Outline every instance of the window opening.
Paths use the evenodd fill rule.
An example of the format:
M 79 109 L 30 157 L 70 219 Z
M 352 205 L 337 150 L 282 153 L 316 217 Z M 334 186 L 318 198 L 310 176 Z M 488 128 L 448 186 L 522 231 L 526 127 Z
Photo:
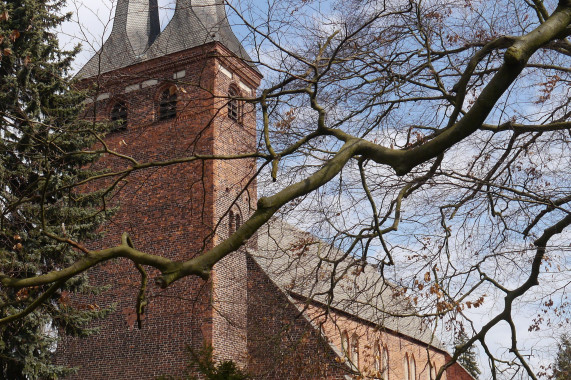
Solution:
M 430 361 L 428 364 L 430 367 L 428 373 L 427 380 L 435 380 L 436 378 L 436 365 L 434 361 L 431 366 Z
M 159 120 L 167 120 L 175 118 L 177 113 L 177 93 L 176 86 L 173 85 L 163 91 L 161 94 L 159 102 Z
M 351 360 L 356 367 L 359 368 L 359 343 L 358 338 L 356 334 L 353 334 L 352 341 Z
M 240 102 L 235 98 L 240 96 L 239 92 L 234 86 L 230 86 L 228 93 L 229 99 L 227 106 L 228 110 L 228 117 L 232 120 L 237 122 L 241 122 L 241 106 Z
M 349 339 L 348 335 L 346 331 L 344 331 L 341 335 L 341 340 L 342 350 L 345 356 L 349 357 L 349 349 L 350 351 L 349 343 Z
M 382 351 L 381 370 L 381 379 L 384 380 L 388 380 L 389 378 L 389 362 L 388 351 L 386 346 L 384 346 Z
M 229 223 L 228 227 L 229 235 L 233 234 L 235 232 L 236 228 L 235 221 L 236 223 L 236 220 L 233 211 L 229 211 Z
M 378 342 L 375 344 L 373 357 L 374 361 L 374 372 L 375 372 L 374 376 L 375 380 L 380 378 L 381 370 L 381 350 Z
M 110 119 L 114 124 L 112 130 L 119 130 L 126 129 L 127 125 L 127 121 L 128 111 L 125 102 L 118 102 L 113 105 L 111 110 Z

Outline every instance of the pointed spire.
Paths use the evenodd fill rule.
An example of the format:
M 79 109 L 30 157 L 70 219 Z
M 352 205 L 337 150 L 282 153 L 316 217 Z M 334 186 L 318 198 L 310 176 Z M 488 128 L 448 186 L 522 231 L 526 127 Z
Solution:
M 185 2 L 190 3 L 194 12 L 204 27 L 211 35 L 211 37 L 215 38 L 214 36 L 219 30 L 222 25 L 223 24 L 227 23 L 225 9 L 223 1 L 211 0 L 194 0 L 186 1 L 182 0 L 181 4 Z
M 157 0 L 118 0 L 113 21 L 113 27 L 110 35 L 102 47 L 84 66 L 76 76 L 86 78 L 127 66 L 136 62 L 155 40 L 160 32 L 160 26 Z
M 101 49 L 79 72 L 77 76 L 86 78 L 132 65 L 147 60 L 181 51 L 206 44 L 211 42 L 218 41 L 239 57 L 247 61 L 252 61 L 232 31 L 226 15 L 224 0 L 177 0 L 174 16 L 161 34 L 160 27 L 157 0 L 118 0 L 113 28 L 109 37 Z
M 121 2 L 126 3 L 127 12 L 124 24 L 125 31 L 134 52 L 137 56 L 143 53 L 152 43 L 158 35 L 160 31 L 157 0 L 121 0 Z
M 247 61 L 252 61 L 243 47 L 232 31 L 226 13 L 224 0 L 177 0 L 175 12 L 172 19 L 151 47 L 149 52 L 153 57 L 165 55 L 203 45 L 211 42 L 218 41 L 239 57 Z
M 160 24 L 159 15 L 158 0 L 149 0 L 149 10 L 150 14 L 149 18 L 150 24 L 149 33 L 148 46 L 151 46 L 160 33 Z

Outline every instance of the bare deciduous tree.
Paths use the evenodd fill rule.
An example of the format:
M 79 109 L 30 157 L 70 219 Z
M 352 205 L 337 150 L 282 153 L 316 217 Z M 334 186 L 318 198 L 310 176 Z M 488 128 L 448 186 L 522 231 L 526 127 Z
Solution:
M 215 264 L 241 246 L 274 217 L 303 221 L 310 232 L 364 263 L 374 264 L 385 278 L 401 286 L 418 308 L 418 313 L 453 330 L 459 328 L 471 335 L 466 344 L 455 348 L 454 360 L 474 344 L 481 345 L 489 360 L 494 379 L 508 366 L 533 378 L 537 376 L 518 346 L 518 327 L 514 321 L 514 311 L 524 299 L 557 311 L 552 318 L 563 317 L 570 310 L 554 298 L 569 286 L 568 227 L 571 223 L 569 170 L 570 112 L 571 2 L 509 0 L 487 1 L 288 1 L 270 2 L 261 10 L 253 0 L 229 4 L 256 56 L 255 62 L 267 78 L 255 97 L 240 97 L 240 101 L 258 107 L 260 144 L 257 151 L 227 156 L 192 155 L 161 162 L 135 160 L 103 147 L 84 154 L 114 154 L 126 164 L 121 170 L 104 175 L 110 179 L 122 179 L 138 171 L 185 162 L 258 158 L 260 197 L 256 208 L 226 240 L 183 263 L 135 249 L 125 234 L 120 245 L 94 250 L 73 241 L 86 255 L 68 267 L 26 278 L 0 277 L 2 287 L 19 288 L 59 284 L 103 262 L 121 257 L 160 270 L 155 284 L 165 288 L 187 275 L 208 279 Z M 489 349 L 488 334 L 494 328 L 505 323 L 511 329 L 510 358 L 498 357 Z M 473 322 L 470 311 L 494 300 L 499 302 L 484 324 Z M 528 328 L 541 329 L 543 316 Z M 334 280 L 344 274 L 332 271 Z

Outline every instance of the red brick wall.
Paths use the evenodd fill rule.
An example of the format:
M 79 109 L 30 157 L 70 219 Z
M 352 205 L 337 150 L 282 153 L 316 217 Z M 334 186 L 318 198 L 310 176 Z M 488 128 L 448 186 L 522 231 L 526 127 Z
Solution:
M 247 363 L 247 275 L 245 247 L 219 262 L 214 268 L 213 279 L 213 297 L 214 303 L 212 343 L 215 357 L 221 359 L 231 359 L 244 367 Z M 216 63 L 216 73 L 214 85 L 214 108 L 216 112 L 213 144 L 215 154 L 223 156 L 252 153 L 256 152 L 256 126 L 255 109 L 250 105 L 242 101 L 237 102 L 240 110 L 239 120 L 233 120 L 228 117 L 228 93 L 231 86 L 238 88 L 243 97 L 255 96 L 255 90 L 259 83 L 259 78 L 252 78 L 251 69 L 245 67 L 237 60 L 227 57 L 219 59 Z M 255 176 L 256 170 L 256 158 L 246 158 L 235 160 L 216 160 L 213 164 L 214 224 L 221 220 L 214 243 L 218 243 L 237 228 L 236 216 L 243 222 L 255 209 L 257 200 Z M 256 239 L 251 239 L 245 246 L 256 249 Z M 230 227 L 230 218 L 234 219 Z
M 333 326 L 324 325 L 329 343 L 245 253 L 246 248 L 256 249 L 256 239 L 251 239 L 242 249 L 218 263 L 209 282 L 194 278 L 183 279 L 163 291 L 151 285 L 157 271 L 150 270 L 151 283 L 147 294 L 149 302 L 141 331 L 136 327 L 135 304 L 141 278 L 131 262 L 120 260 L 106 264 L 91 272 L 91 282 L 111 287 L 100 296 L 74 301 L 104 306 L 116 303 L 116 312 L 100 323 L 101 333 L 87 339 L 67 339 L 58 347 L 57 361 L 80 368 L 74 379 L 150 379 L 163 374 L 180 375 L 187 362 L 186 345 L 198 348 L 204 343 L 213 345 L 216 359 L 233 359 L 261 379 L 341 379 L 350 372 L 333 347 L 339 346 Z M 112 133 L 105 141 L 110 148 L 141 161 L 173 159 L 198 154 L 228 155 L 256 151 L 255 109 L 245 103 L 241 122 L 230 120 L 227 114 L 228 88 L 234 84 L 245 97 L 252 96 L 261 78 L 250 68 L 234 58 L 219 44 L 212 44 L 153 60 L 98 78 L 102 99 L 92 104 L 97 119 L 107 119 L 112 105 L 118 100 L 125 101 L 130 112 L 127 130 Z M 135 173 L 118 184 L 112 203 L 120 206 L 120 211 L 104 229 L 105 239 L 92 245 L 118 245 L 122 232 L 129 232 L 137 249 L 178 260 L 188 259 L 219 242 L 230 234 L 229 212 L 245 220 L 253 211 L 257 202 L 255 181 L 249 182 L 256 170 L 256 160 L 251 157 L 237 160 L 208 160 L 163 167 Z M 424 349 L 405 338 L 382 336 L 391 344 L 392 379 L 400 379 L 399 355 L 405 349 L 417 354 L 417 372 L 422 380 Z M 178 86 L 178 116 L 175 120 L 157 121 L 157 100 L 162 90 L 173 84 Z M 352 319 L 338 315 L 335 323 L 349 325 L 363 332 L 363 366 L 370 366 L 370 353 L 365 344 L 376 332 Z M 100 165 L 119 170 L 127 166 L 121 159 L 106 156 Z M 449 371 L 448 379 L 466 379 L 460 366 Z M 440 366 L 444 357 L 434 354 Z
M 374 378 L 376 372 L 374 363 L 375 355 L 375 345 L 378 344 L 381 350 L 386 348 L 388 352 L 388 378 L 395 380 L 404 379 L 404 356 L 413 357 L 416 364 L 416 379 L 429 380 L 429 359 L 437 370 L 445 364 L 445 354 L 441 351 L 432 348 L 428 349 L 425 344 L 383 328 L 341 312 L 331 309 L 327 310 L 317 305 L 309 305 L 306 312 L 310 318 L 320 325 L 332 344 L 337 347 L 339 351 L 347 352 L 347 347 L 343 347 L 341 341 L 341 335 L 347 333 L 351 347 L 355 336 L 358 342 L 359 359 L 358 363 L 353 363 L 366 378 Z M 346 354 L 346 360 L 350 360 L 350 354 Z M 452 378 L 444 376 L 443 380 Z M 349 353 L 353 348 L 349 347 Z
M 455 362 L 447 371 L 448 379 L 451 380 L 474 380 L 474 379 L 460 364 L 456 363 Z M 446 360 L 450 362 L 451 358 L 449 355 L 446 355 Z
M 235 292 L 236 288 L 225 294 L 221 286 L 217 296 L 213 296 L 212 283 L 223 285 L 223 276 L 216 275 L 208 283 L 196 278 L 183 279 L 165 290 L 155 287 L 152 280 L 158 272 L 149 270 L 150 283 L 147 295 L 149 302 L 141 330 L 136 327 L 135 306 L 140 280 L 139 274 L 130 261 L 117 259 L 90 272 L 91 283 L 111 286 L 101 296 L 75 301 L 103 306 L 116 304 L 116 312 L 100 323 L 101 333 L 87 339 L 66 339 L 58 348 L 56 357 L 59 362 L 78 367 L 80 371 L 70 379 L 151 379 L 164 374 L 180 375 L 187 359 L 185 347 L 189 345 L 196 348 L 221 341 L 218 317 L 212 306 L 213 298 L 223 299 Z M 129 111 L 127 130 L 111 133 L 105 141 L 110 148 L 144 162 L 152 160 L 166 160 L 198 154 L 214 154 L 223 151 L 214 144 L 215 136 L 225 130 L 226 117 L 217 97 L 219 72 L 216 57 L 228 53 L 219 44 L 205 46 L 142 63 L 99 78 L 92 83 L 98 85 L 100 100 L 92 104 L 97 120 L 107 119 L 112 105 L 118 100 L 126 101 Z M 137 249 L 178 260 L 187 259 L 212 246 L 219 238 L 213 231 L 219 216 L 244 183 L 244 179 L 256 166 L 251 158 L 248 163 L 228 163 L 233 169 L 217 166 L 210 160 L 168 166 L 135 173 L 119 183 L 112 203 L 120 206 L 120 211 L 104 229 L 106 238 L 90 245 L 112 246 L 119 243 L 122 232 L 130 233 Z M 157 121 L 157 101 L 162 90 L 174 83 L 178 86 L 178 114 L 175 120 Z M 231 135 L 224 152 L 230 154 L 240 151 L 244 146 L 236 134 L 242 131 L 232 127 L 225 132 Z M 126 161 L 107 155 L 100 164 L 118 171 L 126 167 Z M 240 198 L 238 205 L 248 214 L 248 204 L 255 204 L 255 187 L 252 186 L 248 197 Z M 251 114 L 246 120 L 250 143 L 248 149 L 255 145 L 255 126 Z M 241 275 L 245 280 L 245 258 L 229 257 L 240 262 L 234 268 L 243 267 L 232 276 Z M 241 343 L 245 354 L 245 338 L 239 337 L 239 329 L 224 337 Z M 254 89 L 259 79 L 250 68 L 239 69 L 255 78 L 247 80 Z M 222 359 L 232 358 L 230 348 L 215 353 Z M 244 329 L 246 316 L 245 305 L 242 301 L 241 316 Z M 222 223 L 216 234 L 227 235 Z M 244 290 L 234 295 L 245 300 Z M 223 176 L 226 182 L 214 184 Z
M 351 373 L 348 367 L 337 359 L 338 355 L 322 336 L 320 332 L 306 319 L 300 311 L 272 282 L 252 259 L 248 256 L 248 329 L 249 369 L 256 379 L 289 379 L 293 380 L 302 379 L 343 379 Z

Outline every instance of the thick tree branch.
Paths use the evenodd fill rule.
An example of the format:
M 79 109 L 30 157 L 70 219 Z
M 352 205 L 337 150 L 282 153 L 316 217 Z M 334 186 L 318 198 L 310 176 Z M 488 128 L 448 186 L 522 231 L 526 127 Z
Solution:
M 156 268 L 163 272 L 170 271 L 181 265 L 163 257 L 145 253 L 130 247 L 127 243 L 128 235 L 125 233 L 122 238 L 122 243 L 118 246 L 97 251 L 91 251 L 78 261 L 70 266 L 64 269 L 47 273 L 39 276 L 21 279 L 11 277 L 4 275 L 0 275 L 0 282 L 4 287 L 19 288 L 37 286 L 53 283 L 61 280 L 70 278 L 83 272 L 103 262 L 120 257 L 127 258 L 138 264 L 151 266 Z
M 481 129 L 494 132 L 494 133 L 506 131 L 512 131 L 520 133 L 529 132 L 545 132 L 562 130 L 571 129 L 571 121 L 567 121 L 557 122 L 547 124 L 539 125 L 529 125 L 517 123 L 510 121 L 498 125 L 482 124 Z
M 378 146 L 372 143 L 368 144 L 360 153 L 377 163 L 391 165 L 398 175 L 405 175 L 416 166 L 437 156 L 464 139 L 480 128 L 503 94 L 512 85 L 524 68 L 527 61 L 540 47 L 558 36 L 571 22 L 571 6 L 561 4 L 552 15 L 546 21 L 533 31 L 526 35 L 519 37 L 516 41 L 505 53 L 505 62 L 484 88 L 472 107 L 461 120 L 426 143 L 411 150 L 395 152 Z
M 27 308 L 20 312 L 0 319 L 0 326 L 7 324 L 11 322 L 25 317 L 39 307 L 45 302 L 62 287 L 68 279 L 64 278 L 59 280 L 52 284 L 48 290 L 30 304 Z

